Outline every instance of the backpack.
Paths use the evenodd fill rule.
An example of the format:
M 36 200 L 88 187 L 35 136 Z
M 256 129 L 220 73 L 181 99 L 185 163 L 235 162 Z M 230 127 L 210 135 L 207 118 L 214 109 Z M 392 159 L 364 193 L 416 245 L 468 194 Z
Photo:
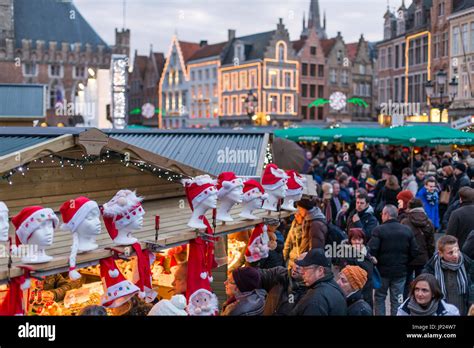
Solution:
M 348 239 L 348 237 L 346 233 L 340 227 L 336 225 L 331 222 L 330 222 L 326 224 L 328 232 L 327 232 L 325 244 L 328 245 L 333 245 L 334 243 L 337 245 L 341 244 L 342 241 Z

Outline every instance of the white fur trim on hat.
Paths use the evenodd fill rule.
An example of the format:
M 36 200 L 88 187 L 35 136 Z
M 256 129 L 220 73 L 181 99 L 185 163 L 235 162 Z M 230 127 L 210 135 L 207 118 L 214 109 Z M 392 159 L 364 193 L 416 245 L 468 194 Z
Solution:
M 116 220 L 115 223 L 117 229 L 123 228 L 128 225 L 132 222 L 145 215 L 145 211 L 142 206 L 141 204 L 134 209 L 130 211 L 125 214 L 119 219 Z
M 266 193 L 262 194 L 262 193 L 259 188 L 254 188 L 244 193 L 243 198 L 243 202 L 247 203 L 256 199 L 259 198 L 263 200 L 265 200 L 268 198 L 268 194 Z
M 139 292 L 140 290 L 138 287 L 127 280 L 124 280 L 105 289 L 102 301 L 103 305 L 112 301 L 115 301 L 109 305 L 108 308 L 113 308 L 118 307 L 124 303 L 132 295 Z M 125 298 L 121 301 L 116 301 L 121 298 Z
M 0 212 L 9 212 L 9 210 L 5 203 L 0 201 Z
M 303 189 L 301 186 L 300 188 L 292 190 L 288 189 L 286 192 L 286 197 L 301 195 L 299 194 L 303 193 Z
M 273 184 L 262 184 L 262 185 L 265 190 L 269 190 L 272 191 L 286 184 L 289 178 L 287 174 L 282 169 L 278 169 L 270 168 L 271 172 L 276 178 L 280 178 L 280 180 Z
M 223 181 L 222 186 L 218 192 L 218 198 L 220 199 L 228 194 L 233 190 L 236 188 L 240 187 L 243 189 L 244 183 L 243 185 L 243 181 L 241 178 L 237 178 L 231 181 Z
M 52 209 L 48 208 L 44 208 L 33 213 L 26 219 L 23 222 L 17 230 L 16 234 L 22 244 L 27 244 L 29 238 L 36 229 L 38 229 L 43 222 L 48 220 L 52 220 L 54 228 L 58 225 L 59 221 L 58 218 Z
M 205 289 L 197 289 L 189 298 L 189 302 L 187 307 L 187 311 L 189 315 L 202 316 L 212 316 L 216 314 L 218 310 L 218 301 L 217 296 L 213 293 Z M 206 294 L 210 296 L 210 302 L 207 307 L 209 311 L 203 311 L 198 307 L 193 304 L 193 299 L 200 294 Z
M 187 316 L 188 314 L 185 309 L 186 309 L 186 300 L 185 296 L 181 295 L 175 295 L 170 300 L 164 299 L 160 301 L 152 308 L 148 314 L 148 316 Z
M 143 201 L 143 198 L 137 196 L 135 191 L 125 190 L 120 190 L 110 201 L 104 204 L 103 209 L 104 215 L 108 217 L 115 217 L 119 215 L 124 215 L 127 213 Z
M 80 207 L 69 222 L 61 225 L 61 229 L 64 230 L 68 230 L 74 233 L 79 225 L 83 222 L 89 213 L 95 208 L 99 209 L 97 202 L 93 201 L 88 201 Z

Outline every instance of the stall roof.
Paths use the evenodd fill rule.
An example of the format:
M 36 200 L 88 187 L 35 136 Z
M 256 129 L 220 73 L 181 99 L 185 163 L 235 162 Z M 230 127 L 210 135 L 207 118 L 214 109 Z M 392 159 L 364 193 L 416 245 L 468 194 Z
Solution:
M 201 130 L 177 130 L 173 131 L 159 130 L 128 129 L 126 130 L 101 130 L 106 134 L 113 138 L 150 152 L 184 164 L 215 176 L 223 172 L 231 171 L 240 176 L 249 176 L 260 177 L 263 171 L 266 150 L 270 140 L 271 132 L 259 130 L 237 130 L 223 129 Z M 87 128 L 50 128 L 28 127 L 0 127 L 0 156 L 16 152 L 33 145 L 37 145 L 66 134 L 77 135 L 89 129 Z M 13 145 L 7 140 L 12 136 L 18 137 L 17 144 Z M 38 139 L 33 144 L 31 139 Z

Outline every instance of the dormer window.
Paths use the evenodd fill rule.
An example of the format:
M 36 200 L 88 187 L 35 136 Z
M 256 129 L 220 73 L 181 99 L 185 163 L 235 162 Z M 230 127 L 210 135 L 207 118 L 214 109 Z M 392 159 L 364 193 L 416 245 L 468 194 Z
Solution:
M 392 34 L 391 25 L 389 20 L 387 20 L 384 27 L 384 40 L 386 40 L 391 39 Z
M 422 11 L 421 9 L 417 9 L 415 13 L 415 26 L 419 26 L 422 25 Z
M 245 46 L 241 43 L 236 43 L 235 48 L 234 59 L 238 59 L 240 61 L 244 61 L 245 59 Z
M 401 9 L 398 13 L 397 24 L 397 35 L 401 35 L 405 33 L 405 16 L 403 11 Z
M 286 46 L 284 42 L 279 42 L 277 45 L 277 58 L 279 61 L 283 61 L 286 60 Z

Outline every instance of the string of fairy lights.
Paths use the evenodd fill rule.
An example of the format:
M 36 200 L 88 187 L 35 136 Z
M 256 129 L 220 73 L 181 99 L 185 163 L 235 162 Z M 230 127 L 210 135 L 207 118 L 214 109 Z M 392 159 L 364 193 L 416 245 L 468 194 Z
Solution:
M 128 155 L 110 151 L 106 151 L 102 156 L 88 156 L 82 155 L 82 158 L 76 159 L 52 154 L 21 165 L 7 172 L 0 177 L 0 182 L 4 181 L 13 186 L 13 176 L 20 174 L 24 176 L 28 173 L 32 164 L 36 165 L 45 164 L 58 164 L 62 168 L 76 168 L 83 171 L 85 167 L 92 164 L 111 162 L 119 162 L 126 167 L 131 167 L 141 171 L 142 172 L 146 172 L 160 178 L 171 182 L 180 183 L 183 178 L 187 178 L 187 176 L 170 171 L 170 170 L 158 167 L 143 161 L 130 159 Z

